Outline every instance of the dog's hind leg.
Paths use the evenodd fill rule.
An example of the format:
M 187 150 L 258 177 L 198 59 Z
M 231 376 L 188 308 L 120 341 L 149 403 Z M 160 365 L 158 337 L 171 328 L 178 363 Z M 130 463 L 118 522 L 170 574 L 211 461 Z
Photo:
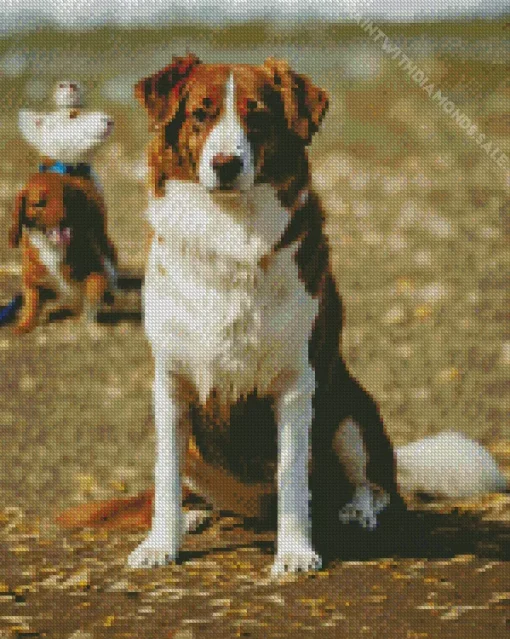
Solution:
M 342 522 L 356 521 L 364 528 L 373 529 L 378 525 L 377 516 L 391 503 L 392 512 L 396 513 L 401 511 L 404 505 L 398 491 L 396 480 L 396 467 L 393 449 L 384 427 L 376 402 L 355 378 L 348 374 L 344 362 L 339 361 L 338 375 L 344 382 L 342 386 L 344 395 L 339 402 L 338 425 L 335 429 L 333 439 L 333 448 L 350 485 L 354 490 L 351 501 L 340 510 L 340 518 Z
M 37 287 L 25 286 L 23 292 L 23 304 L 19 320 L 13 329 L 14 332 L 18 334 L 28 332 L 36 326 L 40 309 L 40 297 Z
M 102 301 L 107 288 L 107 279 L 103 274 L 97 273 L 91 273 L 87 278 L 85 282 L 85 292 L 82 311 L 84 320 L 88 322 L 96 321 L 98 309 Z
M 354 487 L 353 499 L 340 510 L 339 516 L 342 523 L 348 523 L 355 520 L 364 528 L 371 530 L 375 529 L 377 525 L 377 516 L 388 504 L 390 499 L 388 494 L 382 489 L 371 485 L 367 475 L 368 455 L 360 426 L 351 418 L 347 418 L 340 424 L 333 441 L 333 445 L 349 481 Z
M 315 410 L 315 425 L 313 431 L 313 509 L 316 535 L 323 535 L 322 528 L 334 527 L 335 521 L 343 523 L 355 522 L 365 529 L 372 530 L 377 526 L 379 514 L 391 503 L 392 512 L 400 511 L 403 504 L 397 490 L 395 462 L 391 443 L 385 431 L 376 403 L 355 378 L 350 375 L 343 361 L 339 358 L 331 371 L 326 390 L 320 390 L 316 393 Z

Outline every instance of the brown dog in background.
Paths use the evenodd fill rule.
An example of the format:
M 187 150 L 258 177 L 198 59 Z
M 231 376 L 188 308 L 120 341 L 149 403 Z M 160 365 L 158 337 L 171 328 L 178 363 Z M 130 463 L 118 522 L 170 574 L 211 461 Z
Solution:
M 94 319 L 108 285 L 107 265 L 115 263 L 115 249 L 107 236 L 104 201 L 92 180 L 81 177 L 48 172 L 32 175 L 23 189 L 17 194 L 9 237 L 10 247 L 22 246 L 22 270 L 23 304 L 20 317 L 14 329 L 18 333 L 28 332 L 37 325 L 42 309 L 42 294 L 47 291 L 56 298 L 54 303 L 46 305 L 45 312 L 46 319 L 56 310 L 67 309 L 82 314 L 88 319 Z

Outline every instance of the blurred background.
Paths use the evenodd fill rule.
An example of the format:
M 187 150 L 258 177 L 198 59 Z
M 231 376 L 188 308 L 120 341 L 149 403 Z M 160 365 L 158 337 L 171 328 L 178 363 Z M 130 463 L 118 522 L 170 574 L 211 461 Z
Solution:
M 20 284 L 20 251 L 7 248 L 7 231 L 14 195 L 37 165 L 37 154 L 22 140 L 17 128 L 17 112 L 21 108 L 53 110 L 50 97 L 55 81 L 72 78 L 84 84 L 87 108 L 105 111 L 115 117 L 116 131 L 98 152 L 93 164 L 106 193 L 110 232 L 125 268 L 143 268 L 145 231 L 143 220 L 146 198 L 144 149 L 149 138 L 145 113 L 133 98 L 133 83 L 169 63 L 172 56 L 194 51 L 205 62 L 261 63 L 268 56 L 282 57 L 330 93 L 330 109 L 310 148 L 314 182 L 327 210 L 334 268 L 345 305 L 344 353 L 353 372 L 378 400 L 390 436 L 398 445 L 441 430 L 459 430 L 491 446 L 503 463 L 510 461 L 508 413 L 510 352 L 508 325 L 509 209 L 510 205 L 508 164 L 500 166 L 349 17 L 357 5 L 487 137 L 500 152 L 510 156 L 510 27 L 504 1 L 452 0 L 434 3 L 417 0 L 365 3 L 331 1 L 269 2 L 89 0 L 3 2 L 0 32 L 0 222 L 4 238 L 0 245 L 0 304 L 7 303 Z M 65 320 L 16 338 L 5 328 L 0 328 L 0 502 L 40 512 L 80 499 L 134 491 L 151 483 L 153 463 L 150 356 L 140 324 L 123 321 L 83 335 L 72 320 Z

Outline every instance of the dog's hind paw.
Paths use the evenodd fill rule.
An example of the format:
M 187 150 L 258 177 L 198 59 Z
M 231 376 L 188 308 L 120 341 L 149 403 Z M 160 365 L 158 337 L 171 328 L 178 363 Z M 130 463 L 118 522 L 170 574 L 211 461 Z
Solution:
M 353 499 L 340 510 L 339 517 L 340 521 L 345 524 L 352 522 L 356 522 L 362 527 L 369 530 L 374 530 L 377 526 L 377 516 L 389 503 L 389 495 L 383 491 L 375 491 L 368 485 L 365 485 L 356 487 Z

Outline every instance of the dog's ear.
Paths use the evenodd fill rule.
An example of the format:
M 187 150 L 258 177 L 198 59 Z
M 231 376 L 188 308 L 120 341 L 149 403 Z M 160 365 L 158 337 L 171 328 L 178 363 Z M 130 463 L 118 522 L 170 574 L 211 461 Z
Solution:
M 18 247 L 21 236 L 23 223 L 25 216 L 28 191 L 24 189 L 17 193 L 14 204 L 11 226 L 9 230 L 9 246 L 12 248 Z
M 40 137 L 40 133 L 44 118 L 44 114 L 28 110 L 23 109 L 19 111 L 18 120 L 18 127 L 24 139 L 32 146 L 36 146 Z
M 64 178 L 62 198 L 66 221 L 74 230 L 76 235 L 80 235 L 82 240 L 86 237 L 93 240 L 94 244 L 102 254 L 112 253 L 107 238 L 104 199 L 95 186 L 75 182 L 74 178 L 68 179 Z
M 153 124 L 170 121 L 175 115 L 187 80 L 195 67 L 200 63 L 200 59 L 191 53 L 184 57 L 174 57 L 171 64 L 155 74 L 139 81 L 135 86 L 135 97 L 146 107 Z
M 326 92 L 313 84 L 306 76 L 295 73 L 286 61 L 273 58 L 268 58 L 264 63 L 264 67 L 270 74 L 275 88 L 279 90 L 283 103 L 285 115 L 289 129 L 302 139 L 305 144 L 309 144 L 313 135 L 318 129 L 328 107 L 328 96 Z
M 87 196 L 86 189 L 79 187 L 82 185 L 76 183 L 72 177 L 64 176 L 61 181 L 62 195 L 61 197 L 63 210 L 63 217 L 72 228 L 77 229 L 81 232 L 91 224 L 89 217 L 90 213 L 89 206 L 89 199 Z

